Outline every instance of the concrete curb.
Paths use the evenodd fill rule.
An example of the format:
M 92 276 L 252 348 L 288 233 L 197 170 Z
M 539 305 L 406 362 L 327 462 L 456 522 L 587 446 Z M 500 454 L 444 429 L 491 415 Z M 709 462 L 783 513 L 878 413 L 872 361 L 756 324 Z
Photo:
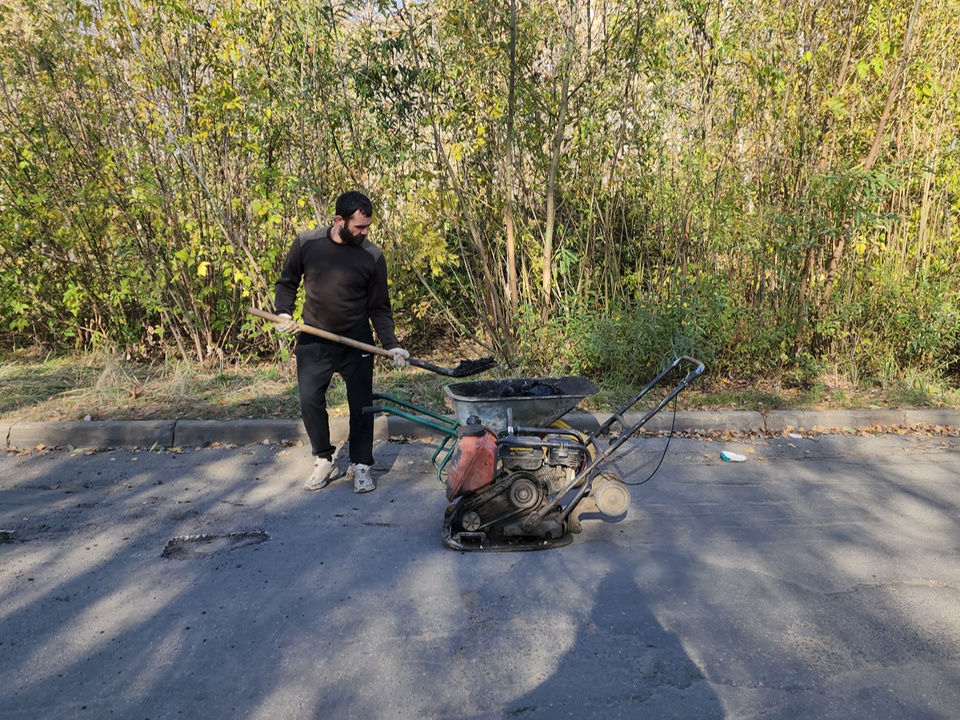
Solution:
M 260 419 L 231 422 L 208 421 L 202 420 L 181 420 L 176 422 L 172 442 L 174 447 L 194 447 L 212 443 L 241 445 L 287 441 L 308 440 L 301 420 L 274 420 Z
M 750 432 L 765 434 L 775 434 L 791 431 L 800 431 L 825 433 L 829 431 L 859 431 L 879 427 L 910 428 L 920 426 L 936 426 L 960 429 L 960 410 L 894 410 L 778 411 L 692 411 L 673 413 L 666 408 L 643 425 L 644 430 L 685 432 L 710 431 Z M 564 419 L 573 427 L 590 432 L 601 426 L 611 416 L 600 413 L 567 415 Z M 628 428 L 640 422 L 642 413 L 628 413 L 624 418 Z
M 281 442 L 302 442 L 308 445 L 309 439 L 300 419 L 256 419 L 229 421 L 183 420 L 173 421 L 99 421 L 77 422 L 24 422 L 0 426 L 0 449 L 67 448 L 103 449 L 117 447 L 171 448 L 178 447 L 197 447 L 215 444 L 226 445 L 244 445 Z M 374 427 L 375 439 L 384 440 L 394 437 L 424 439 L 438 436 L 433 430 L 405 419 L 392 416 L 381 416 L 376 418 Z M 349 435 L 349 418 L 330 418 L 331 439 L 334 443 L 345 441 Z
M 21 449 L 68 447 L 86 448 L 135 447 L 155 448 L 196 447 L 218 443 L 224 445 L 246 445 L 267 442 L 309 442 L 301 421 L 297 419 L 206 421 L 198 420 L 54 422 L 26 422 L 0 425 L 0 448 Z M 960 410 L 950 409 L 916 410 L 758 411 L 694 411 L 673 413 L 666 408 L 643 425 L 645 430 L 686 432 L 709 431 L 751 432 L 770 434 L 792 431 L 826 433 L 831 430 L 848 431 L 867 430 L 878 426 L 904 428 L 932 426 L 960 429 Z M 375 437 L 383 441 L 391 437 L 407 437 L 419 439 L 438 438 L 435 431 L 406 419 L 395 416 L 381 415 L 375 421 Z M 591 433 L 609 419 L 610 415 L 599 413 L 570 413 L 563 419 L 573 427 Z M 347 418 L 331 418 L 331 439 L 335 442 L 346 440 L 349 430 Z M 643 413 L 628 413 L 624 418 L 628 428 L 640 422 Z
M 727 430 L 735 432 L 758 432 L 763 430 L 764 420 L 762 413 L 751 411 L 727 411 L 723 412 L 697 411 L 677 412 L 675 419 L 672 411 L 666 409 L 651 418 L 642 426 L 644 430 L 659 431 L 668 431 L 672 428 L 678 432 Z M 563 419 L 573 427 L 584 431 L 591 432 L 597 429 L 610 418 L 610 414 L 596 413 L 567 414 Z M 639 423 L 644 413 L 627 413 L 624 417 L 627 429 Z M 614 430 L 621 429 L 615 424 Z
M 7 437 L 7 446 L 13 448 L 32 448 L 42 445 L 46 447 L 75 447 L 92 448 L 136 446 L 141 447 L 169 447 L 173 445 L 175 421 L 151 421 L 123 422 L 106 421 L 102 422 L 24 422 L 11 425 Z

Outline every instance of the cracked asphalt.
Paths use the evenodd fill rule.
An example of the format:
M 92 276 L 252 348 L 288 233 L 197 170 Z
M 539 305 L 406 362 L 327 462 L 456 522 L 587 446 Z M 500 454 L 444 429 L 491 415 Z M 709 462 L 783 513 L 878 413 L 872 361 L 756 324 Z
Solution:
M 875 437 L 739 438 L 726 442 L 673 438 L 661 468 L 648 483 L 631 488 L 631 510 L 617 523 L 590 518 L 569 547 L 526 553 L 460 553 L 440 542 L 445 496 L 431 467 L 432 442 L 378 443 L 377 492 L 355 496 L 348 481 L 337 481 L 319 494 L 299 490 L 311 467 L 308 449 L 279 443 L 183 451 L 11 452 L 0 455 L 0 718 L 471 718 L 957 718 L 960 689 L 960 438 L 888 435 Z M 666 443 L 663 437 L 631 440 L 610 464 L 629 482 L 641 482 L 653 471 Z M 721 449 L 744 455 L 745 463 L 723 462 Z

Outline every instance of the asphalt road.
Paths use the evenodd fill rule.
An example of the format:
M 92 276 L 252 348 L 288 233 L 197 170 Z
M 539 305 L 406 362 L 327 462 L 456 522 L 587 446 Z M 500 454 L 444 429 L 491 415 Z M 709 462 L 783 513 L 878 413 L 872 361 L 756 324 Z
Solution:
M 439 537 L 445 498 L 430 466 L 431 443 L 378 445 L 378 491 L 358 497 L 347 480 L 310 495 L 299 488 L 310 467 L 307 448 L 266 445 L 181 452 L 9 453 L 0 456 L 0 718 L 285 718 L 579 718 L 955 718 L 960 716 L 960 442 L 957 438 L 894 436 L 826 437 L 730 443 L 674 439 L 657 475 L 632 491 L 633 504 L 622 521 L 586 520 L 583 533 L 567 548 L 525 553 L 463 553 L 444 548 Z M 612 463 L 628 481 L 641 481 L 655 468 L 664 440 L 632 440 Z M 746 463 L 722 462 L 723 449 L 744 454 Z M 168 544 L 173 537 L 212 537 Z

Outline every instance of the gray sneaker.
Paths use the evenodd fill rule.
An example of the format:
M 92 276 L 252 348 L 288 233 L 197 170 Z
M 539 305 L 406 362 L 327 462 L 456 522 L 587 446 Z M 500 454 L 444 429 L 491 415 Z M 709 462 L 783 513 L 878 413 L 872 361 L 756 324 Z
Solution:
M 331 480 L 337 477 L 340 472 L 332 460 L 318 457 L 315 461 L 314 469 L 310 477 L 306 482 L 304 486 L 304 490 L 311 491 L 317 491 L 326 487 Z
M 373 479 L 370 466 L 358 463 L 351 466 L 352 473 L 354 481 L 354 493 L 365 493 L 370 492 L 376 489 L 376 485 Z

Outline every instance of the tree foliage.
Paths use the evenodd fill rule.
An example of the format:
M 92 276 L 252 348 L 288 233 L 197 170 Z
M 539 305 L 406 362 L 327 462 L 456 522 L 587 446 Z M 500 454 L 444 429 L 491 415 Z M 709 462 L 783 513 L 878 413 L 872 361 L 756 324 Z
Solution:
M 5 345 L 36 341 L 61 346 L 112 345 L 140 355 L 168 349 L 199 359 L 271 351 L 264 334 L 243 316 L 246 304 L 267 305 L 287 245 L 297 229 L 329 220 L 332 199 L 345 188 L 365 188 L 378 205 L 378 237 L 390 256 L 394 301 L 405 333 L 425 337 L 438 326 L 471 335 L 513 363 L 618 376 L 627 381 L 643 377 L 669 354 L 692 352 L 731 374 L 811 369 L 824 362 L 845 362 L 879 378 L 907 367 L 957 371 L 960 258 L 959 0 L 931 4 L 868 0 L 726 4 L 703 0 L 546 0 L 401 2 L 236 0 L 214 4 L 183 0 L 15 0 L 0 10 L 0 331 Z

